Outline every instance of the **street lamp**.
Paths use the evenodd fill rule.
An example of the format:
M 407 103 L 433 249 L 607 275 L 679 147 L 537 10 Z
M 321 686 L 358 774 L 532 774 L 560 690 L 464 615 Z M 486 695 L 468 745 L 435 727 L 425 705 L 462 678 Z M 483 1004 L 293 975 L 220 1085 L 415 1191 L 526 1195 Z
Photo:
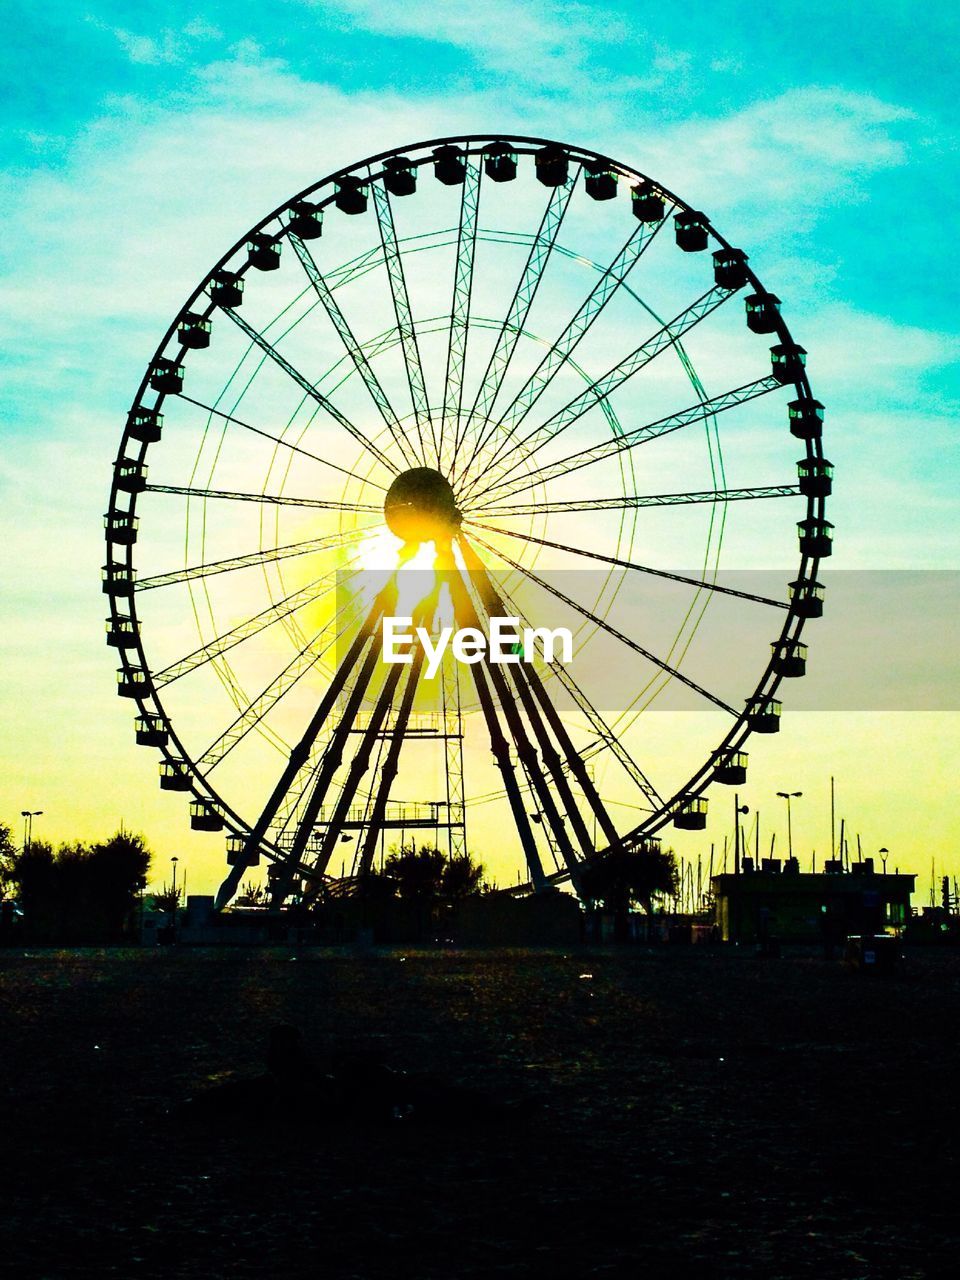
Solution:
M 734 835 L 735 839 L 734 844 L 734 862 L 735 874 L 739 874 L 741 869 L 740 850 L 740 815 L 749 813 L 749 806 L 739 804 L 739 796 L 735 794 L 734 799 Z
M 24 835 L 23 848 L 25 853 L 28 850 L 32 842 L 32 826 L 34 817 L 42 815 L 43 811 L 26 811 L 21 811 L 21 815 L 24 819 Z
M 792 835 L 791 799 L 802 796 L 802 791 L 790 793 L 782 791 L 777 791 L 777 796 L 786 800 L 787 809 L 788 831 L 788 855 L 791 860 L 793 858 Z
M 172 867 L 171 919 L 171 924 L 175 926 L 178 902 L 177 897 L 177 869 L 178 857 L 174 854 L 170 859 Z
M 887 858 L 889 854 L 889 849 L 885 847 L 879 849 L 879 853 L 881 858 L 884 876 L 886 873 Z

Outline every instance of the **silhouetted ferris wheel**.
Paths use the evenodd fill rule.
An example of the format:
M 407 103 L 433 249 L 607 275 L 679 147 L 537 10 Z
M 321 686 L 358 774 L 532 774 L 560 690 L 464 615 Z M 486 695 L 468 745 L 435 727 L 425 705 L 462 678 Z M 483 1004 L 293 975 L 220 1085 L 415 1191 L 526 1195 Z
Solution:
M 137 703 L 136 742 L 161 749 L 160 787 L 188 795 L 191 826 L 226 833 L 228 870 L 218 901 L 229 902 L 247 868 L 268 860 L 275 902 L 312 899 L 371 870 L 390 832 L 416 832 L 461 853 L 468 821 L 506 857 L 515 855 L 521 885 L 535 890 L 578 877 L 585 861 L 654 840 L 664 827 L 704 828 L 709 784 L 745 781 L 747 737 L 780 727 L 779 682 L 805 673 L 804 623 L 823 612 L 817 565 L 832 549 L 825 505 L 833 477 L 821 443 L 823 413 L 775 297 L 703 214 L 630 166 L 578 147 L 530 137 L 445 137 L 373 156 L 317 182 L 264 218 L 217 262 L 167 330 L 139 386 L 120 442 L 106 518 L 107 642 L 120 652 L 119 693 Z M 418 655 L 410 665 L 382 664 L 380 622 L 407 597 L 407 611 L 430 631 L 444 620 L 488 632 L 492 616 L 553 628 L 562 616 L 576 632 L 572 663 L 444 664 L 431 681 Z M 708 745 L 651 748 L 643 714 L 671 687 L 710 711 Z M 714 680 L 724 610 L 741 610 L 758 642 L 748 684 L 734 697 Z M 720 575 L 720 548 L 731 543 L 740 562 L 793 557 L 779 596 L 728 584 Z M 649 588 L 664 591 L 638 612 L 630 606 Z

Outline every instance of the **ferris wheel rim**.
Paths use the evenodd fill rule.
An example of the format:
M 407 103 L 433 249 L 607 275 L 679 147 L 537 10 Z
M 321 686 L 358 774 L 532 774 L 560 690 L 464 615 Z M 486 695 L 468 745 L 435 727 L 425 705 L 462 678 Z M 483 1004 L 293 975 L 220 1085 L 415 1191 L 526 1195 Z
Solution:
M 557 146 L 573 160 L 607 163 L 619 174 L 645 181 L 649 176 L 604 154 L 553 139 L 501 133 L 444 136 L 383 151 L 337 170 L 303 189 L 260 220 L 216 262 L 178 312 L 150 360 L 127 420 L 111 487 L 108 513 L 136 514 L 135 493 L 125 513 L 119 506 L 118 465 L 128 454 L 131 415 L 143 405 L 151 370 L 169 347 L 180 322 L 220 270 L 240 252 L 251 237 L 278 220 L 291 206 L 346 177 L 396 156 L 454 144 L 478 148 L 466 155 L 483 155 L 482 143 L 518 144 L 517 151 Z M 739 749 L 751 734 L 749 707 L 773 698 L 785 676 L 775 671 L 772 657 L 742 711 L 704 765 L 655 813 L 621 838 L 653 836 L 671 821 L 680 803 L 702 795 L 716 772 L 716 761 Z M 140 715 L 160 714 L 177 755 L 162 746 L 165 761 L 185 763 L 191 775 L 191 793 L 197 800 L 212 803 L 235 836 L 249 830 L 249 825 L 207 781 L 179 738 L 175 726 L 154 692 L 148 698 L 134 697 Z M 799 641 L 807 618 L 790 603 L 775 647 Z M 797 581 L 815 584 L 821 556 L 801 552 Z M 131 670 L 128 653 L 135 652 L 140 661 L 139 669 L 151 673 L 138 626 L 135 646 L 120 649 L 122 667 Z M 799 400 L 815 403 L 806 370 L 802 365 L 788 381 L 796 388 Z M 825 522 L 825 496 L 807 495 L 806 520 Z M 781 344 L 795 346 L 785 319 L 777 312 L 773 330 Z M 805 439 L 806 459 L 824 461 L 820 435 Z M 655 187 L 681 211 L 693 212 L 693 207 L 657 181 Z M 704 228 L 723 250 L 733 248 L 704 214 Z M 768 293 L 752 269 L 744 262 L 746 279 L 758 293 Z M 108 564 L 116 564 L 118 545 L 107 532 Z M 121 616 L 116 604 L 124 597 L 109 593 L 111 617 L 115 622 Z M 148 453 L 148 442 L 141 442 L 133 452 L 141 463 Z M 133 547 L 128 544 L 121 558 L 133 572 Z M 135 595 L 130 594 L 131 616 L 136 624 Z M 432 158 L 425 154 L 412 162 L 420 166 Z M 567 880 L 570 873 L 560 873 L 550 880 Z M 158 394 L 157 405 L 162 405 L 167 393 Z

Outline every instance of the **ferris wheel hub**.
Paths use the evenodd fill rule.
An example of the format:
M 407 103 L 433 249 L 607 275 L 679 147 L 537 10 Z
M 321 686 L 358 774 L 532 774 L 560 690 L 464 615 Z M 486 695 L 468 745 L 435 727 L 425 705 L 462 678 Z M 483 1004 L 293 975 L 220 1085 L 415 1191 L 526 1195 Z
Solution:
M 407 542 L 448 542 L 458 531 L 461 521 L 461 514 L 457 507 L 453 490 L 447 479 L 437 469 L 417 466 L 399 474 L 390 486 L 384 501 L 385 520 L 390 531 Z

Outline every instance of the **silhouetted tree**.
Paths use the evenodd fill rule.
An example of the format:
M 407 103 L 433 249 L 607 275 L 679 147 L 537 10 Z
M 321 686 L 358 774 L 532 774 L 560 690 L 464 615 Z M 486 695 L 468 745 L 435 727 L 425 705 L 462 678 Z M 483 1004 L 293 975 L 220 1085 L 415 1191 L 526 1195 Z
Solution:
M 39 940 L 75 942 L 88 941 L 120 941 L 146 879 L 151 855 L 142 836 L 119 833 L 90 847 L 78 842 L 61 845 L 56 852 L 45 842 L 36 841 L 12 858 L 10 877 L 23 911 L 24 925 L 29 935 Z
M 454 901 L 469 897 L 481 891 L 484 883 L 484 866 L 473 861 L 469 854 L 446 859 L 442 873 L 440 889 L 441 895 L 444 899 Z
M 391 851 L 385 863 L 384 874 L 396 883 L 398 895 L 402 900 L 423 903 L 439 899 L 445 866 L 445 857 L 438 849 L 422 846 L 419 850 L 411 846 Z
M 672 850 L 664 850 L 655 844 L 646 844 L 634 849 L 612 851 L 603 858 L 585 867 L 581 873 L 581 888 L 584 896 L 613 913 L 615 918 L 615 935 L 622 941 L 628 934 L 628 916 L 631 906 L 640 905 L 648 915 L 652 912 L 653 899 L 661 895 L 674 896 L 677 886 L 677 870 L 676 857 Z
M 4 896 L 11 891 L 14 884 L 13 867 L 19 851 L 17 846 L 14 842 L 9 824 L 0 823 L 0 897 Z
M 384 867 L 383 876 L 395 882 L 397 894 L 401 900 L 419 902 L 456 901 L 480 892 L 483 885 L 484 868 L 467 854 L 450 858 L 434 847 L 422 846 L 418 849 L 412 846 L 391 850 Z
M 178 886 L 175 890 L 170 886 L 164 884 L 160 891 L 156 892 L 152 895 L 154 908 L 157 911 L 172 916 L 175 910 L 179 909 L 183 899 L 182 889 Z

